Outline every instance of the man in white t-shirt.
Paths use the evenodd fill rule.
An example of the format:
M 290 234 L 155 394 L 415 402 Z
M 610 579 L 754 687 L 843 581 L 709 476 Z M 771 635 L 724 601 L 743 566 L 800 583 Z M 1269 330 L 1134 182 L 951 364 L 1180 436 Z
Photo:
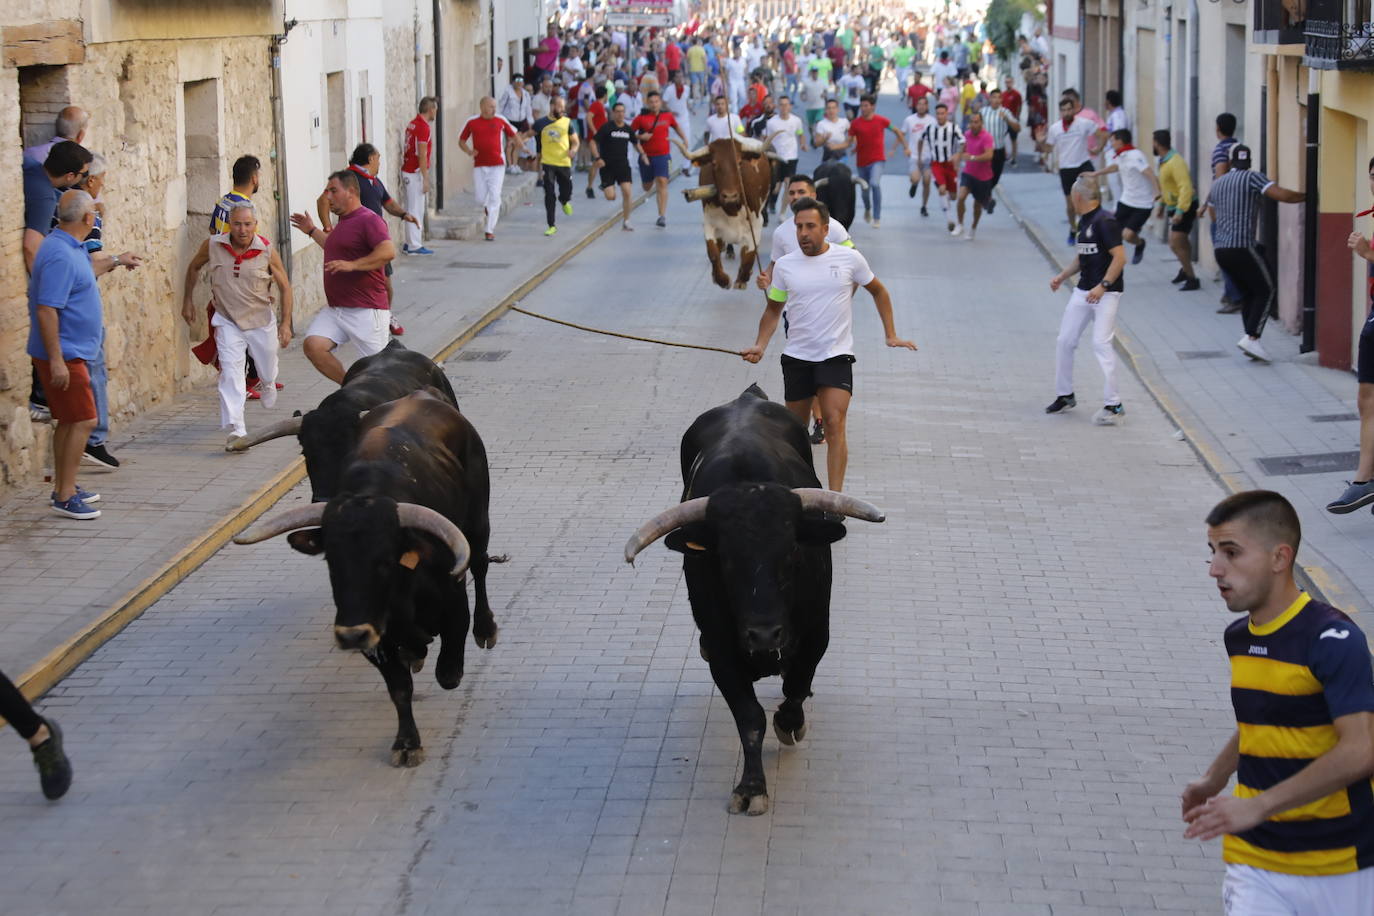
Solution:
M 851 120 L 858 117 L 861 97 L 867 91 L 867 82 L 862 74 L 862 68 L 859 64 L 851 68 L 849 72 L 838 79 L 837 84 L 843 92 L 845 115 Z
M 816 67 L 811 67 L 806 70 L 801 86 L 801 94 L 802 106 L 805 111 L 808 131 L 812 131 L 817 123 L 821 120 L 825 104 L 827 84 L 821 77 Z
M 1069 225 L 1068 244 L 1073 245 L 1077 243 L 1077 213 L 1071 199 L 1071 190 L 1079 175 L 1093 169 L 1089 146 L 1091 140 L 1096 134 L 1098 126 L 1094 121 L 1075 113 L 1078 106 L 1072 98 L 1065 96 L 1059 103 L 1060 119 L 1050 125 L 1043 140 L 1036 140 L 1037 149 L 1043 153 L 1057 152 L 1058 169 Z
M 803 122 L 793 111 L 790 97 L 783 95 L 778 98 L 778 112 L 766 122 L 765 130 L 766 142 L 772 142 L 772 150 L 780 157 L 773 170 L 773 180 L 766 208 L 773 209 L 777 203 L 780 190 L 796 171 L 800 152 L 808 149 Z
M 915 343 L 896 337 L 890 294 L 872 272 L 863 256 L 853 249 L 827 242 L 830 220 L 827 206 L 813 198 L 801 198 L 792 205 L 798 248 L 771 265 L 766 305 L 754 344 L 740 354 L 749 363 L 759 363 L 786 307 L 788 318 L 782 362 L 785 404 L 804 426 L 814 397 L 820 400 L 827 441 L 827 477 L 830 490 L 842 491 L 847 463 L 846 417 L 853 387 L 852 305 L 854 288 L 861 285 L 873 295 L 888 347 L 916 350 Z
M 816 124 L 813 140 L 815 146 L 822 149 L 822 161 L 845 158 L 849 144 L 848 134 L 850 123 L 849 119 L 840 117 L 838 102 L 832 99 L 826 101 L 824 117 Z
M 729 111 L 727 98 L 721 94 L 713 100 L 714 112 L 706 118 L 706 140 L 708 144 L 716 140 L 729 138 L 735 136 L 743 136 L 745 132 L 744 125 L 738 115 Z
M 747 82 L 745 64 L 740 48 L 736 46 L 732 54 L 722 61 L 722 70 L 725 77 L 726 87 L 730 102 L 730 109 L 737 112 L 745 105 Z
M 922 189 L 922 200 L 920 212 L 923 217 L 928 216 L 928 202 L 931 180 L 931 164 L 930 147 L 920 144 L 927 128 L 936 123 L 936 118 L 929 113 L 929 96 L 922 95 L 917 101 L 915 111 L 903 121 L 902 130 L 908 150 L 910 186 L 908 196 L 914 198 L 919 183 Z
M 933 84 L 937 89 L 944 85 L 945 77 L 953 77 L 957 79 L 958 73 L 958 68 L 950 59 L 950 54 L 948 50 L 941 50 L 938 61 L 932 65 L 931 72 L 933 79 Z
M 1121 229 L 1123 240 L 1134 245 L 1133 264 L 1141 263 L 1147 242 L 1141 233 L 1161 195 L 1159 182 L 1145 155 L 1132 145 L 1132 135 L 1128 129 L 1123 128 L 1113 131 L 1108 140 L 1113 152 L 1110 165 L 1100 171 L 1088 173 L 1094 176 L 1120 174 L 1121 188 L 1115 213 L 1115 219 Z
M 688 85 L 685 71 L 680 69 L 675 72 L 672 80 L 661 94 L 664 108 L 673 115 L 681 129 L 684 136 L 691 137 L 691 91 Z M 683 175 L 690 175 L 690 161 L 683 166 Z

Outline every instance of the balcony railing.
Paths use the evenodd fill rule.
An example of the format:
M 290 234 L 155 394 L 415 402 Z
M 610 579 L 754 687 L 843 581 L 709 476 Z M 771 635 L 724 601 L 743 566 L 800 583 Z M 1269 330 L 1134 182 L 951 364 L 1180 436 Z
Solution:
M 1317 69 L 1363 70 L 1374 71 L 1374 23 L 1349 24 L 1338 21 L 1317 20 L 1310 18 L 1305 23 L 1305 48 L 1304 65 Z
M 1252 5 L 1254 43 L 1261 45 L 1300 45 L 1304 43 L 1303 24 L 1302 20 L 1305 16 L 1306 0 L 1254 0 Z

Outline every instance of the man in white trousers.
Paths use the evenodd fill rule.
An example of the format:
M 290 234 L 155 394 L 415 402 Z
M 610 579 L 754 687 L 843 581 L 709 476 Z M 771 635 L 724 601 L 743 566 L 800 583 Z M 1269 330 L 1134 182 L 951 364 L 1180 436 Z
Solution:
M 1056 399 L 1044 409 L 1048 414 L 1058 414 L 1077 405 L 1073 390 L 1073 358 L 1079 339 L 1090 321 L 1093 325 L 1093 349 L 1104 376 L 1104 406 L 1093 415 L 1093 422 L 1098 425 L 1113 425 L 1125 416 L 1115 382 L 1114 323 L 1124 285 L 1122 276 L 1126 260 L 1120 229 L 1114 218 L 1100 207 L 1101 194 L 1097 178 L 1081 175 L 1071 187 L 1070 199 L 1078 218 L 1077 255 L 1065 269 L 1050 280 L 1050 289 L 1056 292 L 1064 281 L 1078 274 L 1079 279 L 1063 315 L 1057 342 L 1056 377 Z
M 405 209 L 419 218 L 416 224 L 404 224 L 405 238 L 401 253 L 408 255 L 431 255 L 435 253 L 422 244 L 422 229 L 426 208 L 425 199 L 431 188 L 430 170 L 432 165 L 434 144 L 432 125 L 437 113 L 437 99 L 426 95 L 419 103 L 417 116 L 406 126 L 404 137 L 404 150 L 402 168 L 402 180 L 405 196 Z
M 507 150 L 512 149 L 518 134 L 514 126 L 505 118 L 496 113 L 497 105 L 495 99 L 488 96 L 479 101 L 479 115 L 468 120 L 461 131 L 458 143 L 463 152 L 474 158 L 474 196 L 485 212 L 485 240 L 494 241 L 496 224 L 500 216 Z
M 229 431 L 226 447 L 247 434 L 244 416 L 246 355 L 251 353 L 261 380 L 261 403 L 269 409 L 276 403 L 277 350 L 288 345 L 293 336 L 292 319 L 293 302 L 291 284 L 277 250 L 265 238 L 257 234 L 258 222 L 254 205 L 250 202 L 239 202 L 228 212 L 228 231 L 205 240 L 187 267 L 181 316 L 193 327 L 198 313 L 192 297 L 201 270 L 208 264 L 213 310 L 210 321 L 220 370 L 218 388 L 221 410 L 221 428 Z M 271 286 L 276 283 L 281 311 L 280 323 L 275 313 Z

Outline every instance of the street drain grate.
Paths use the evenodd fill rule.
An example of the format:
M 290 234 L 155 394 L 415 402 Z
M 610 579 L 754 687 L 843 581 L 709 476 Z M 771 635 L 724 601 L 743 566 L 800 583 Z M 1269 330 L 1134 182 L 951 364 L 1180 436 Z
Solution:
M 480 269 L 505 269 L 510 267 L 512 263 L 506 262 L 490 262 L 468 261 L 453 261 L 445 265 L 446 268 Z
M 1185 350 L 1176 352 L 1178 359 L 1183 360 L 1209 359 L 1224 358 L 1229 354 L 1225 351 L 1219 350 Z
M 491 350 L 485 351 L 464 349 L 460 351 L 457 357 L 457 361 L 484 361 L 493 362 L 502 360 L 508 356 L 510 352 L 509 350 Z
M 1330 414 L 1309 415 L 1309 420 L 1316 423 L 1339 422 L 1355 421 L 1359 419 L 1358 413 L 1336 413 Z
M 1357 451 L 1337 452 L 1262 458 L 1255 459 L 1267 476 L 1287 476 L 1352 471 L 1356 469 L 1359 455 Z

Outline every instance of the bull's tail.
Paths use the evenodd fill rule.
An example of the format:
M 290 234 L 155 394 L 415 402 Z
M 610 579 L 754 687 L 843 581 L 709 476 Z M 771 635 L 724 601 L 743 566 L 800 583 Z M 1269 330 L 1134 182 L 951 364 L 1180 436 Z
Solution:
M 508 563 L 511 557 L 507 554 L 502 554 L 500 555 L 488 555 L 487 559 L 489 563 L 498 564 Z

